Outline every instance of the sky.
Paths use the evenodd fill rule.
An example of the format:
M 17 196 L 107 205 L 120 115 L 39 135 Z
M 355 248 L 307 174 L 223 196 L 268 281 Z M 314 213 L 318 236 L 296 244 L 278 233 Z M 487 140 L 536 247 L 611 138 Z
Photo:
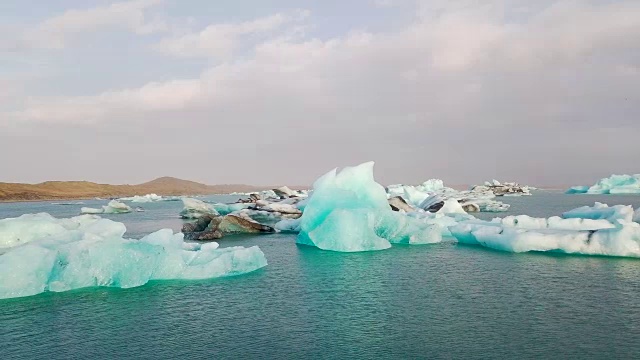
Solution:
M 162 176 L 173 176 L 212 184 L 307 185 L 330 169 L 375 160 L 377 180 L 382 183 L 418 183 L 430 178 L 442 178 L 446 184 L 472 184 L 494 179 L 544 186 L 588 184 L 614 173 L 640 173 L 640 1 L 580 0 L 322 0 L 138 0 L 117 2 L 102 0 L 2 0 L 0 6 L 0 181 L 34 183 L 49 180 L 84 180 L 111 183 L 138 183 Z

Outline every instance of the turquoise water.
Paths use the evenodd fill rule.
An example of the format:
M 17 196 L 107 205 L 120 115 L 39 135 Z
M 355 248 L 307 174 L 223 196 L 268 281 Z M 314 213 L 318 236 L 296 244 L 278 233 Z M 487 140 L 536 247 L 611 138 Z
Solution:
M 449 243 L 421 246 L 395 246 L 390 250 L 356 254 L 333 253 L 296 245 L 294 235 L 277 234 L 264 236 L 239 236 L 221 241 L 221 246 L 260 245 L 270 264 L 264 269 L 238 277 L 191 282 L 156 282 L 136 289 L 90 289 L 0 301 L 0 359 L 141 358 L 457 358 L 638 358 L 640 354 L 640 260 L 541 254 L 509 254 Z M 528 198 L 505 198 L 514 212 L 546 217 L 596 201 L 640 206 L 640 196 L 595 196 L 540 192 Z M 164 226 L 179 230 L 181 202 L 142 204 L 147 212 L 108 216 L 126 223 L 131 237 L 138 237 Z M 0 218 L 45 210 L 59 217 L 75 216 L 81 206 L 98 206 L 98 201 L 75 206 L 56 206 L 45 203 L 0 204 Z

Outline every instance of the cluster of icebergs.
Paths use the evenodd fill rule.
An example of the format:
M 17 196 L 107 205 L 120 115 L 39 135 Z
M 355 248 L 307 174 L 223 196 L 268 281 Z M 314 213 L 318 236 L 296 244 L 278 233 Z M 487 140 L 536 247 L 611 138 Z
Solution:
M 140 286 L 151 280 L 186 279 L 204 279 L 241 274 L 253 271 L 267 265 L 266 257 L 256 245 L 250 248 L 238 247 L 219 248 L 216 242 L 201 244 L 184 242 L 182 233 L 175 234 L 169 229 L 160 230 L 137 240 L 123 238 L 126 230 L 124 224 L 91 215 L 84 215 L 68 219 L 57 219 L 46 213 L 24 215 L 20 217 L 0 220 L 0 298 L 22 297 L 49 291 L 57 292 L 97 286 L 128 288 Z
M 413 207 L 425 210 L 436 209 L 443 205 L 445 200 L 452 199 L 458 201 L 467 212 L 501 212 L 508 211 L 510 205 L 493 199 L 497 196 L 516 196 L 531 195 L 532 187 L 520 185 L 516 183 L 501 183 L 496 180 L 491 182 L 487 182 L 483 185 L 474 186 L 471 190 L 465 191 L 460 191 L 444 186 L 443 181 L 438 179 L 431 179 L 418 186 L 404 185 L 399 184 L 387 186 L 387 192 L 389 197 L 400 197 Z
M 286 222 L 301 217 L 307 199 L 306 193 L 294 192 L 282 193 L 279 197 L 276 192 L 270 193 L 252 193 L 249 199 L 241 200 L 237 203 L 227 204 L 218 203 L 212 204 L 196 199 L 183 198 L 184 209 L 179 213 L 181 218 L 195 221 L 185 224 L 183 232 L 188 239 L 197 240 L 221 239 L 225 234 L 246 233 L 270 233 L 287 229 L 282 227 Z
M 602 179 L 592 186 L 575 186 L 566 191 L 569 194 L 640 194 L 640 174 L 636 174 L 634 175 L 613 175 L 607 178 Z
M 535 218 L 524 215 L 499 218 L 489 221 L 483 221 L 465 213 L 461 204 L 453 199 L 448 199 L 435 214 L 419 208 L 409 212 L 394 206 L 398 211 L 392 211 L 384 189 L 373 180 L 373 163 L 366 163 L 358 166 L 346 168 L 339 173 L 333 170 L 315 182 L 313 193 L 297 226 L 289 226 L 299 230 L 298 243 L 335 251 L 365 251 L 386 249 L 395 243 L 422 244 L 438 243 L 447 239 L 456 240 L 460 243 L 482 246 L 497 250 L 513 252 L 548 251 L 576 254 L 633 257 L 640 257 L 640 209 L 634 212 L 633 207 L 620 205 L 610 207 L 604 204 L 597 203 L 592 207 L 583 207 L 566 212 L 559 217 Z
M 93 215 L 84 215 L 68 219 L 57 219 L 47 214 L 31 214 L 0 221 L 0 298 L 27 296 L 49 291 L 64 291 L 86 287 L 105 286 L 126 288 L 143 285 L 151 280 L 174 279 L 202 279 L 246 273 L 267 265 L 266 257 L 258 247 L 239 247 L 219 248 L 217 242 L 185 242 L 185 240 L 211 241 L 233 233 L 271 233 L 281 231 L 297 233 L 297 243 L 329 251 L 348 252 L 383 250 L 397 244 L 416 245 L 449 241 L 515 253 L 532 251 L 607 256 L 640 257 L 640 211 L 624 205 L 609 206 L 600 203 L 575 209 L 551 218 L 536 218 L 524 215 L 504 217 L 486 221 L 475 218 L 468 211 L 497 211 L 505 207 L 493 199 L 497 196 L 528 195 L 531 188 L 513 183 L 490 182 L 467 191 L 458 191 L 445 187 L 441 180 L 430 180 L 418 186 L 392 185 L 385 189 L 373 179 L 373 161 L 338 171 L 334 169 L 317 180 L 310 192 L 293 191 L 285 187 L 251 195 L 233 204 L 207 203 L 197 199 L 183 198 L 184 208 L 179 215 L 188 221 L 178 235 L 169 229 L 160 230 L 137 240 L 124 238 L 126 229 L 123 224 Z M 133 211 L 127 204 L 113 200 L 101 209 L 83 208 L 83 212 L 107 214 Z

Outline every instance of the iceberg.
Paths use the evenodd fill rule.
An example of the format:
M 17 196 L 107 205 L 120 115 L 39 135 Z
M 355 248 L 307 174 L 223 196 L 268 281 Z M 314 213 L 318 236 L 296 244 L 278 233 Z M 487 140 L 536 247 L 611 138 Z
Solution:
M 542 229 L 524 229 L 495 226 L 462 224 L 454 226 L 450 230 L 455 237 L 462 243 L 481 245 L 492 249 L 511 252 L 550 251 L 572 254 L 614 256 L 627 257 L 640 257 L 640 224 L 634 223 L 625 223 L 613 228 L 590 231 L 558 230 Z
M 205 279 L 242 274 L 256 270 L 267 265 L 264 255 L 258 247 L 239 247 L 219 248 L 217 243 L 196 244 L 184 242 L 182 234 L 175 234 L 169 229 L 164 229 L 148 235 L 139 240 L 122 238 L 126 230 L 124 224 L 94 216 L 85 215 L 69 219 L 56 219 L 47 214 L 37 214 L 2 220 L 0 227 L 0 238 L 5 246 L 10 246 L 0 257 L 0 298 L 8 298 L 28 296 L 50 291 L 57 292 L 97 286 L 127 288 L 141 286 L 152 280 L 182 279 L 186 280 Z
M 210 204 L 211 207 L 216 210 L 217 213 L 221 215 L 225 215 L 238 211 L 249 208 L 253 205 L 250 203 L 235 203 L 229 204 L 217 203 L 213 203 L 215 204 Z
M 16 218 L 9 218 L 0 220 L 0 250 L 26 244 L 39 239 L 51 237 L 63 238 L 66 240 L 74 240 L 70 236 L 79 234 L 86 235 L 94 235 L 103 237 L 114 236 L 121 236 L 125 233 L 126 229 L 123 224 L 104 219 L 94 215 L 83 215 L 67 219 L 57 219 L 46 213 L 41 213 L 37 214 L 26 214 Z
M 404 199 L 408 204 L 414 207 L 430 211 L 437 211 L 439 207 L 438 203 L 451 199 L 457 200 L 461 204 L 463 209 L 467 211 L 490 212 L 501 212 L 508 211 L 510 205 L 499 201 L 493 200 L 496 196 L 489 186 L 483 187 L 476 187 L 472 190 L 468 191 L 460 191 L 450 188 L 444 186 L 442 180 L 431 179 L 425 182 L 421 185 L 414 186 L 397 184 L 387 187 L 387 193 L 389 198 L 400 197 Z M 517 194 L 516 190 L 513 190 L 512 194 Z M 508 189 L 512 185 L 506 185 Z M 500 187 L 505 186 L 501 184 Z
M 133 209 L 127 205 L 116 200 L 111 200 L 108 204 L 100 209 L 85 207 L 81 207 L 81 214 L 112 214 L 125 213 L 129 213 L 133 211 Z
M 186 219 L 196 219 L 201 217 L 205 215 L 212 215 L 216 216 L 220 214 L 214 209 L 214 207 L 202 201 L 197 199 L 187 198 L 182 199 L 184 206 L 183 210 L 179 214 L 181 218 Z
M 596 202 L 593 207 L 585 206 L 568 211 L 562 214 L 562 217 L 566 219 L 575 218 L 589 219 L 596 220 L 603 219 L 613 223 L 618 220 L 622 220 L 626 222 L 630 222 L 633 221 L 634 215 L 634 210 L 632 206 L 618 205 L 610 207 L 606 204 Z
M 628 257 L 640 257 L 640 224 L 633 221 L 635 214 L 630 206 L 617 205 L 610 207 L 604 204 L 597 203 L 592 207 L 582 207 L 564 213 L 562 217 L 534 218 L 524 215 L 506 217 L 502 219 L 498 218 L 491 221 L 464 221 L 449 227 L 449 231 L 460 243 L 484 246 L 496 250 L 512 252 L 547 251 L 574 254 Z
M 634 175 L 613 175 L 607 178 L 602 179 L 592 186 L 575 186 L 570 188 L 566 193 L 571 194 L 640 194 L 640 174 L 636 174 Z
M 129 201 L 135 203 L 146 203 L 160 201 L 166 200 L 163 197 L 153 193 L 151 194 L 144 195 L 142 196 L 136 195 L 132 197 L 128 197 L 120 198 L 119 201 Z
M 495 179 L 490 182 L 486 181 L 483 185 L 477 185 L 471 188 L 471 192 L 484 192 L 488 191 L 492 192 L 496 196 L 527 196 L 532 195 L 530 190 L 536 189 L 525 185 L 521 185 L 515 182 L 504 182 L 502 183 Z
M 324 250 L 348 252 L 382 250 L 391 247 L 391 243 L 420 244 L 442 242 L 441 231 L 435 226 L 392 210 L 388 203 L 386 190 L 373 179 L 373 162 L 368 162 L 358 166 L 345 168 L 338 173 L 335 168 L 314 182 L 313 192 L 307 203 L 300 221 L 297 242 L 304 245 L 314 246 Z M 285 228 L 292 223 L 281 223 L 278 227 Z

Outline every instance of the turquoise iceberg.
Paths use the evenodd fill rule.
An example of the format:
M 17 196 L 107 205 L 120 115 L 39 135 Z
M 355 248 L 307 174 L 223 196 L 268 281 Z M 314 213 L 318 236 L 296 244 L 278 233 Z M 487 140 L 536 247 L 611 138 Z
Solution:
M 441 230 L 438 225 L 425 223 L 419 219 L 392 211 L 388 203 L 385 189 L 373 179 L 373 162 L 368 162 L 358 166 L 345 168 L 338 173 L 336 168 L 315 181 L 313 192 L 300 219 L 300 232 L 297 239 L 298 244 L 314 246 L 324 250 L 347 252 L 382 250 L 391 247 L 391 243 L 418 244 L 436 243 L 442 241 Z
M 3 220 L 0 224 L 0 238 L 5 246 L 4 252 L 0 257 L 0 298 L 24 297 L 49 291 L 58 292 L 97 286 L 129 288 L 143 285 L 152 280 L 185 279 L 206 279 L 241 274 L 256 270 L 268 264 L 261 250 L 255 246 L 249 248 L 239 247 L 219 248 L 217 243 L 196 244 L 184 242 L 182 233 L 175 234 L 169 229 L 164 229 L 148 235 L 139 240 L 122 238 L 126 230 L 123 224 L 95 216 L 83 216 L 70 219 L 56 219 L 47 214 L 38 214 Z
M 634 175 L 613 175 L 607 178 L 602 179 L 592 186 L 575 186 L 569 189 L 566 193 L 571 194 L 640 194 L 640 174 L 636 174 Z

